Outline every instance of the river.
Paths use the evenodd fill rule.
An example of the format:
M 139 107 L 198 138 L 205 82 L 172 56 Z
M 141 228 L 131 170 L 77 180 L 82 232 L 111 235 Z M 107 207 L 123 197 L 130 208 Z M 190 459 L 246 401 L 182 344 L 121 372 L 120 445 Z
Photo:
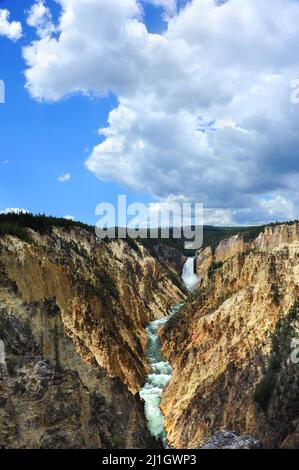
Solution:
M 178 313 L 184 304 L 182 303 L 172 305 L 169 310 L 168 315 L 161 319 L 150 322 L 146 328 L 148 339 L 147 349 L 146 353 L 151 369 L 149 374 L 146 379 L 146 383 L 140 392 L 140 396 L 144 400 L 145 412 L 149 430 L 152 436 L 162 441 L 164 447 L 167 447 L 167 439 L 164 427 L 164 417 L 161 411 L 160 406 L 162 394 L 164 389 L 170 380 L 172 373 L 172 368 L 169 362 L 163 356 L 161 350 L 161 340 L 158 333 L 159 329 L 163 325 L 174 315 Z M 182 278 L 187 288 L 191 292 L 195 288 L 198 282 L 198 278 L 194 272 L 194 258 L 188 258 L 183 267 Z

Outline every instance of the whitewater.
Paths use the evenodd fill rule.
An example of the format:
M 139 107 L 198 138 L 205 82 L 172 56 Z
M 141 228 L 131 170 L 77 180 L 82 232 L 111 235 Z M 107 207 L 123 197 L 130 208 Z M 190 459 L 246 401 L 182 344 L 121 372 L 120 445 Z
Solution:
M 168 315 L 160 319 L 149 323 L 146 329 L 148 340 L 146 355 L 151 369 L 149 374 L 146 379 L 146 383 L 140 392 L 140 396 L 144 400 L 145 412 L 149 430 L 152 436 L 158 440 L 162 441 L 164 447 L 167 447 L 167 439 L 164 426 L 164 417 L 161 411 L 160 406 L 162 394 L 164 389 L 170 380 L 172 373 L 172 368 L 169 362 L 163 356 L 161 350 L 161 340 L 158 333 L 159 329 L 174 315 L 178 313 L 184 304 L 181 303 L 172 305 L 169 310 Z M 182 278 L 187 288 L 191 292 L 195 288 L 198 283 L 198 278 L 194 271 L 194 258 L 188 258 L 183 267 Z

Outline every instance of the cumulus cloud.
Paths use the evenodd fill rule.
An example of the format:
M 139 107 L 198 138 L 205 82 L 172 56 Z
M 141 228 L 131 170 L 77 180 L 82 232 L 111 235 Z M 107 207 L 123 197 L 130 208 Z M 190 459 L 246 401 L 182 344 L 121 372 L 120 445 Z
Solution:
M 275 195 L 277 196 L 267 199 L 262 199 L 259 203 L 260 208 L 265 210 L 272 219 L 272 220 L 276 218 L 278 220 L 285 217 L 290 220 L 296 218 L 296 211 L 294 205 L 292 201 L 280 195 Z
M 71 178 L 71 174 L 70 173 L 66 173 L 66 174 L 59 176 L 58 179 L 59 182 L 62 183 L 68 182 Z
M 231 0 L 224 2 L 209 0 L 193 0 L 169 19 L 166 32 L 162 34 L 150 34 L 142 20 L 142 4 L 134 0 L 58 0 L 61 6 L 61 15 L 54 34 L 42 37 L 25 48 L 27 88 L 32 96 L 39 100 L 56 101 L 73 93 L 100 96 L 112 91 L 118 98 L 118 106 L 110 112 L 107 127 L 100 130 L 99 144 L 94 148 L 86 162 L 86 167 L 103 181 L 115 181 L 133 190 L 150 193 L 159 200 L 184 196 L 186 200 L 202 200 L 208 209 L 216 207 L 233 220 L 251 220 L 269 216 L 271 209 L 265 195 L 281 208 L 281 214 L 290 215 L 288 205 L 281 204 L 282 200 L 291 201 L 296 208 L 299 165 L 299 107 L 290 102 L 291 84 L 298 76 L 299 63 L 296 52 L 299 39 L 299 3 L 294 0 Z M 175 2 L 162 2 L 166 8 Z
M 45 0 L 39 0 L 32 5 L 28 12 L 27 20 L 27 24 L 32 27 L 36 29 L 37 33 L 41 38 L 46 37 L 52 34 L 55 30 L 50 9 L 45 5 Z
M 141 14 L 140 6 L 133 0 L 68 0 L 58 0 L 62 8 L 62 14 L 56 29 L 59 36 L 47 36 L 34 42 L 24 49 L 24 56 L 28 66 L 26 73 L 28 90 L 34 98 L 41 100 L 49 100 L 56 101 L 71 93 L 79 92 L 86 94 L 104 95 L 109 90 L 122 90 L 127 91 L 129 83 L 133 92 L 136 73 L 136 62 L 139 56 L 138 47 L 143 49 L 143 41 L 147 34 L 145 26 L 137 19 Z
M 204 209 L 204 225 L 228 226 L 245 225 L 260 225 L 273 222 L 273 221 L 292 220 L 296 218 L 298 214 L 292 201 L 286 197 L 282 197 L 279 193 L 275 195 L 261 198 L 257 197 L 253 198 L 251 207 L 235 209 Z M 298 197 L 296 199 L 298 203 Z
M 29 211 L 25 209 L 19 208 L 7 208 L 0 212 L 0 214 L 8 215 L 6 214 L 24 214 L 29 213 Z
M 20 22 L 16 21 L 10 21 L 10 12 L 6 9 L 0 9 L 0 36 L 4 36 L 13 41 L 15 41 L 21 38 L 22 36 L 22 26 Z
M 74 221 L 75 219 L 75 217 L 71 215 L 67 215 L 63 218 L 67 220 Z

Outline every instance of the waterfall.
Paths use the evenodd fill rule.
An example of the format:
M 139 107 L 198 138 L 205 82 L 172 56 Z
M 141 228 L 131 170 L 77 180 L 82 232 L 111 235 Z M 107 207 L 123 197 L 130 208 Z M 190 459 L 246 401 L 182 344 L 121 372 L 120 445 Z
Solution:
M 161 350 L 161 341 L 158 332 L 160 327 L 166 323 L 173 315 L 177 314 L 184 305 L 183 303 L 171 305 L 167 316 L 161 319 L 150 322 L 146 328 L 148 339 L 146 354 L 151 369 L 144 386 L 140 391 L 140 397 L 144 400 L 145 412 L 149 430 L 152 436 L 158 440 L 162 441 L 164 447 L 167 447 L 167 439 L 164 427 L 164 417 L 161 411 L 160 406 L 162 394 L 172 375 L 172 368 L 169 362 L 163 356 Z M 188 258 L 183 268 L 182 278 L 188 290 L 191 291 L 195 288 L 199 280 L 194 271 L 194 262 L 195 258 Z
M 187 259 L 183 267 L 182 276 L 182 278 L 188 290 L 192 292 L 196 287 L 199 281 L 199 279 L 195 272 L 194 266 L 195 262 L 195 257 L 190 257 L 192 258 L 187 258 Z

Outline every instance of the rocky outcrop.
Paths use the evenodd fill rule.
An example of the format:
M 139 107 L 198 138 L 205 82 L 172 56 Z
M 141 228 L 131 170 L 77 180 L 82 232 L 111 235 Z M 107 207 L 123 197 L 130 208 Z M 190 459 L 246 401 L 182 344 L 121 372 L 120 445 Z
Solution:
M 262 233 L 258 236 L 254 243 L 257 248 L 262 251 L 269 251 L 274 250 L 280 247 L 285 244 L 290 244 L 294 242 L 298 242 L 299 238 L 299 223 L 292 223 L 294 224 L 273 225 L 266 227 Z
M 4 341 L 6 350 L 6 365 L 0 365 L 0 446 L 11 448 L 87 448 L 138 448 L 155 446 L 147 430 L 142 403 L 137 395 L 149 367 L 145 357 L 146 337 L 144 327 L 149 321 L 162 317 L 170 304 L 184 296 L 179 287 L 173 284 L 166 268 L 139 243 L 120 241 L 98 243 L 94 235 L 78 227 L 67 230 L 54 227 L 51 234 L 45 235 L 30 231 L 30 243 L 8 236 L 0 238 L 0 339 Z
M 293 431 L 289 434 L 287 436 L 283 442 L 281 443 L 280 448 L 285 449 L 298 449 L 299 447 L 299 419 L 297 418 L 291 423 L 290 423 L 293 428 Z
M 78 351 L 87 361 L 92 358 L 112 377 L 119 377 L 135 394 L 143 383 L 145 373 L 148 368 L 144 353 L 146 341 L 145 325 L 150 321 L 163 316 L 167 307 L 176 299 L 182 299 L 182 292 L 170 281 L 168 271 L 141 245 L 133 242 L 129 245 L 123 241 L 112 241 L 108 243 L 97 243 L 94 236 L 80 229 L 74 228 L 68 232 L 54 227 L 52 235 L 42 236 L 35 232 L 30 233 L 33 241 L 29 244 L 8 236 L 0 242 L 0 258 L 2 271 L 9 281 L 14 283 L 18 295 L 24 302 L 32 304 L 55 298 L 65 330 L 77 346 Z M 47 327 L 37 320 L 36 324 L 37 336 Z
M 59 311 L 55 303 L 40 305 L 25 306 L 15 300 L 13 305 L 5 306 L 1 300 L 0 321 L 0 337 L 5 338 L 6 350 L 6 364 L 0 367 L 0 447 L 5 448 L 135 448 L 151 447 L 155 444 L 148 435 L 142 405 L 118 379 L 110 379 L 102 368 L 94 360 L 87 364 L 77 353 L 74 345 L 65 332 L 59 316 Z M 53 346 L 53 355 L 45 352 L 45 343 L 38 343 L 30 326 L 30 319 L 37 321 L 37 317 L 43 317 L 53 326 L 43 332 L 49 351 Z
M 214 436 L 210 437 L 208 441 L 200 446 L 201 449 L 260 449 L 262 445 L 258 441 L 251 436 L 238 436 L 231 432 L 226 430 L 222 430 L 214 434 Z
M 298 366 L 290 363 L 290 344 L 293 336 L 299 335 L 299 329 L 296 322 L 298 312 L 293 313 L 299 294 L 299 247 L 298 224 L 268 227 L 256 240 L 247 243 L 236 237 L 221 243 L 213 253 L 208 247 L 197 259 L 197 270 L 202 279 L 201 286 L 190 298 L 186 305 L 162 330 L 163 350 L 174 369 L 173 376 L 163 395 L 162 404 L 167 435 L 171 446 L 177 448 L 197 448 L 199 444 L 224 427 L 240 435 L 248 434 L 259 440 L 266 447 L 288 446 L 290 442 L 295 442 L 299 400 L 298 391 L 299 375 Z M 266 402 L 257 398 L 258 392 L 267 396 Z M 278 370 L 271 370 L 274 361 L 279 362 Z
M 186 260 L 186 258 L 181 252 L 178 247 L 174 246 L 167 245 L 157 241 L 154 244 L 153 242 L 151 252 L 154 257 L 158 259 L 160 263 L 167 267 L 175 273 L 180 274 L 182 270 L 183 265 Z M 181 283 L 182 288 L 184 283 Z

